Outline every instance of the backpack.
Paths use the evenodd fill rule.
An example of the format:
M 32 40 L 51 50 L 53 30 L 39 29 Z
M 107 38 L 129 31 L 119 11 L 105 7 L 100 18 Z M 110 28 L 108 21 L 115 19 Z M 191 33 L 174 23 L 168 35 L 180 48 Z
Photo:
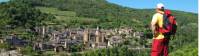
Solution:
M 170 10 L 165 10 L 164 14 L 163 15 L 163 27 L 158 29 L 158 31 L 164 34 L 165 35 L 175 35 L 177 29 L 177 25 L 175 17 L 171 14 Z

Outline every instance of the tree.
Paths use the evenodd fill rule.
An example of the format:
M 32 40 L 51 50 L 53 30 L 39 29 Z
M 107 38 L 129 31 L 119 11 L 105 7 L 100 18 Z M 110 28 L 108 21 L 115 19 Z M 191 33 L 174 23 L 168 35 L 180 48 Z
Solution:
M 9 2 L 0 6 L 1 7 L 2 7 L 1 13 L 3 14 L 1 15 L 0 16 L 1 17 L 2 17 L 1 21 L 2 20 L 6 19 L 7 21 L 1 24 L 5 24 L 6 22 L 10 25 L 14 27 L 12 28 L 19 27 L 32 28 L 36 26 L 40 25 L 43 20 L 49 20 L 53 18 L 54 17 L 50 16 L 47 14 L 40 12 L 40 10 L 34 8 L 34 7 L 27 3 L 22 1 L 13 1 Z

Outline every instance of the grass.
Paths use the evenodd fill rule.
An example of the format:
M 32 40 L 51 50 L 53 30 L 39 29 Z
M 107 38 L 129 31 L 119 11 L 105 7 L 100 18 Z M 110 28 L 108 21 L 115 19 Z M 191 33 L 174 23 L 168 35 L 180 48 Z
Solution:
M 36 7 L 36 8 L 41 10 L 42 12 L 52 14 L 58 16 L 62 16 L 75 17 L 76 15 L 76 13 L 72 11 L 61 11 L 56 8 L 46 7 Z
M 63 11 L 56 9 L 58 8 L 44 7 L 35 7 L 45 13 L 51 14 L 55 16 L 56 19 L 52 20 L 52 22 L 62 25 L 66 25 L 70 27 L 79 27 L 81 25 L 88 25 L 97 24 L 99 21 L 99 19 L 92 18 L 78 17 L 76 16 L 76 12 L 70 11 Z
M 170 53 L 169 56 L 198 56 L 198 47 L 194 44 L 198 44 L 195 42 L 192 43 L 188 45 L 185 45 L 181 48 Z

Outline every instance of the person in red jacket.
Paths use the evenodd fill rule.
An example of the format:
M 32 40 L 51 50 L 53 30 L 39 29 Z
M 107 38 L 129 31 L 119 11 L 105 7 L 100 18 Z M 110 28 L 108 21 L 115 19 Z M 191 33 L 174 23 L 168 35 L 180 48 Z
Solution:
M 156 12 L 153 16 L 151 23 L 151 28 L 153 35 L 153 39 L 151 52 L 151 56 L 168 56 L 168 45 L 169 39 L 166 38 L 169 36 L 166 36 L 162 33 L 157 30 L 157 28 L 162 28 L 163 27 L 163 23 L 164 9 L 164 5 L 162 3 L 158 3 L 156 8 Z

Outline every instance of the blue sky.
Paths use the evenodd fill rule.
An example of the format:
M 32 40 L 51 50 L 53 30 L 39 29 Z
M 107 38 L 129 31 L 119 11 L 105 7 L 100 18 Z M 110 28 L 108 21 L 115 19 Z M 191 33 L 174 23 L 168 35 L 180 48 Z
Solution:
M 175 10 L 184 11 L 189 12 L 198 13 L 198 0 L 106 0 L 109 2 L 114 3 L 119 5 L 133 8 L 146 9 L 151 8 L 155 8 L 157 3 L 163 3 L 165 6 L 165 8 Z
M 9 0 L 0 0 L 0 2 L 4 2 Z

